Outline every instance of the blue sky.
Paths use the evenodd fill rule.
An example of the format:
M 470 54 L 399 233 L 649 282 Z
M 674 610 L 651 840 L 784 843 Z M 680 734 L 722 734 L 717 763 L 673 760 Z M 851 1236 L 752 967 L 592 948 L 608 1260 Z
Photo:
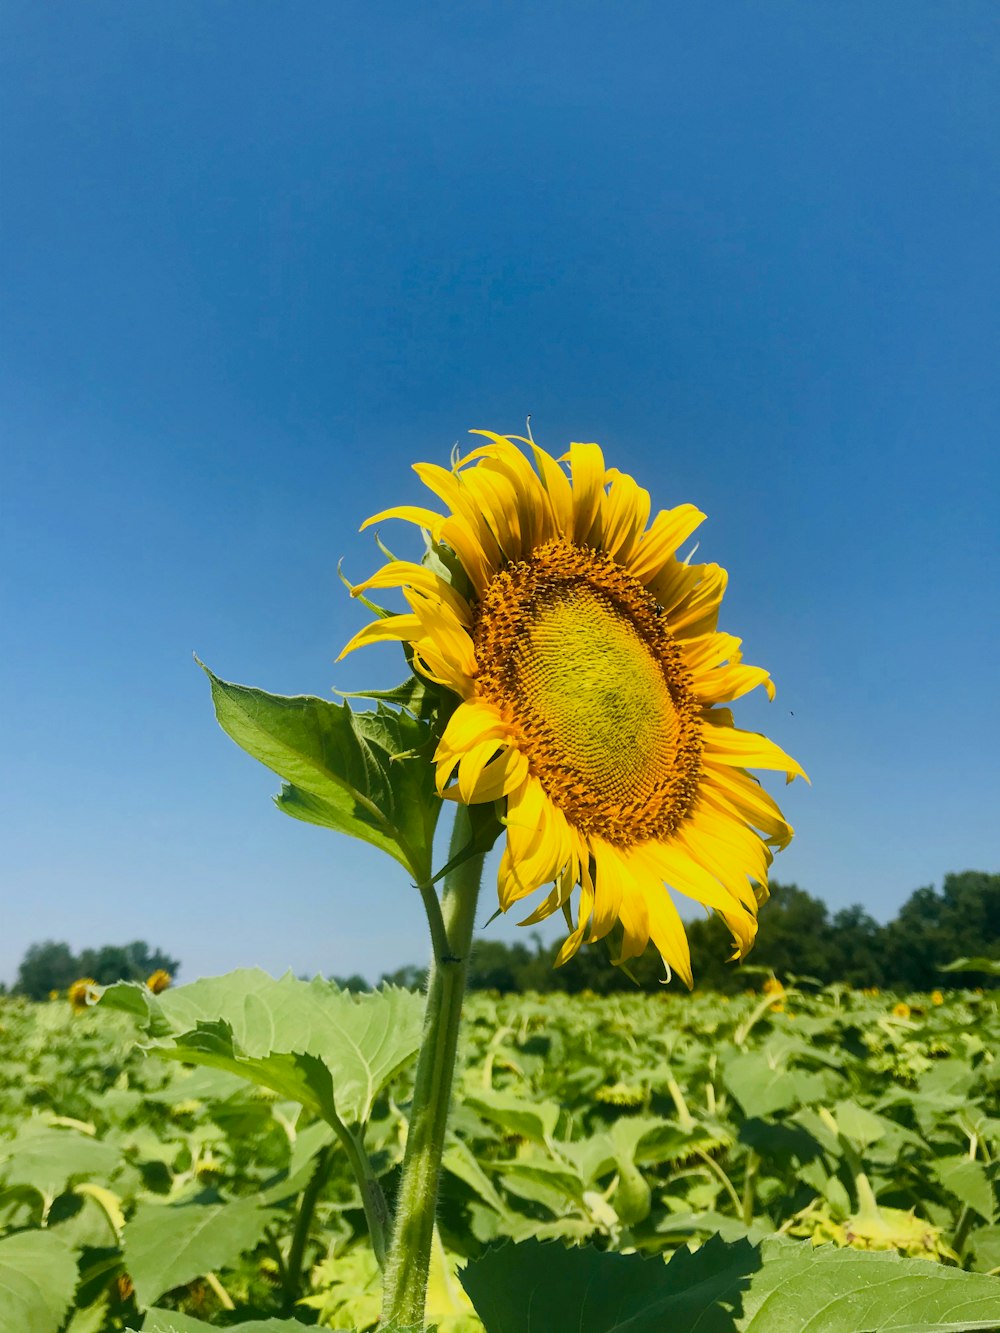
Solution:
M 50 936 L 81 946 L 143 937 L 182 958 L 185 978 L 241 965 L 374 974 L 426 955 L 420 906 L 402 871 L 361 846 L 283 818 L 268 802 L 277 783 L 218 732 L 194 650 L 222 676 L 281 692 L 326 694 L 400 676 L 391 648 L 332 663 L 363 617 L 336 579 L 338 559 L 358 579 L 380 560 L 360 520 L 395 502 L 421 502 L 411 461 L 442 461 L 470 426 L 520 432 L 529 412 L 536 439 L 558 453 L 569 440 L 596 440 L 665 507 L 689 499 L 707 512 L 699 554 L 731 570 L 722 622 L 778 680 L 777 702 L 746 700 L 737 721 L 775 736 L 812 774 L 784 796 L 798 838 L 775 869 L 838 907 L 857 901 L 885 920 L 914 888 L 965 868 L 1000 869 L 997 702 L 997 501 L 1000 20 L 995 3 L 539 4 L 190 3 L 7 3 L 2 60 L 2 274 L 3 830 L 0 845 L 0 978 L 11 980 L 27 945 Z

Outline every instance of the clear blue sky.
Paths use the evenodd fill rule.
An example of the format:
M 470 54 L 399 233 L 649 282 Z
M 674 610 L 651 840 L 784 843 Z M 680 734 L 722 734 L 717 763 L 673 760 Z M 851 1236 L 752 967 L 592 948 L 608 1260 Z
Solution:
M 328 693 L 401 674 L 391 648 L 332 663 L 362 619 L 335 576 L 338 558 L 358 578 L 380 561 L 359 521 L 379 508 L 420 497 L 409 463 L 445 459 L 470 426 L 520 431 L 529 412 L 537 440 L 558 452 L 570 439 L 596 440 L 664 506 L 690 499 L 708 512 L 699 554 L 731 570 L 723 623 L 778 680 L 777 702 L 746 702 L 737 720 L 767 731 L 805 764 L 815 785 L 789 788 L 785 805 L 799 836 L 775 869 L 839 907 L 857 900 L 885 920 L 914 888 L 965 868 L 1000 869 L 997 702 L 1000 15 L 996 3 L 523 3 L 108 3 L 6 2 L 2 46 L 3 584 L 0 978 L 12 979 L 27 944 L 51 936 L 81 946 L 142 937 L 182 957 L 185 978 L 242 965 L 373 974 L 426 956 L 420 907 L 402 872 L 366 848 L 282 817 L 268 802 L 277 783 L 217 730 L 194 649 L 221 675 L 280 692 Z

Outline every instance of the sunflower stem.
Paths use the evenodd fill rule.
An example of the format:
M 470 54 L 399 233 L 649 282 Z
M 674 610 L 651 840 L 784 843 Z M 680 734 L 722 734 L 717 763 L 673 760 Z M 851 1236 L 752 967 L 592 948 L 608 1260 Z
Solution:
M 433 949 L 421 1046 L 418 1060 L 401 1181 L 397 1199 L 392 1237 L 385 1271 L 380 1328 L 423 1323 L 437 1196 L 454 1071 L 462 1006 L 484 854 L 478 852 L 454 867 L 446 877 L 439 919 L 429 910 Z M 461 805 L 457 808 L 449 855 L 455 856 L 470 841 L 471 827 L 468 809 Z

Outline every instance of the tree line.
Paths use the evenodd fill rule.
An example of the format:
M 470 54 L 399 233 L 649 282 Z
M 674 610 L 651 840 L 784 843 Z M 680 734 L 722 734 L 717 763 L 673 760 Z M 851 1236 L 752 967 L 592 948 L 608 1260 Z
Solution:
M 162 970 L 175 977 L 181 963 L 157 948 L 153 949 L 143 940 L 121 945 L 105 945 L 98 948 L 86 948 L 76 955 L 67 943 L 49 940 L 30 946 L 21 962 L 13 992 L 34 1000 L 45 1000 L 54 992 L 63 993 L 77 980 L 87 978 L 101 985 L 109 985 L 118 980 L 145 981 L 155 972 Z
M 771 898 L 761 907 L 758 941 L 744 966 L 728 962 L 732 952 L 730 933 L 722 920 L 714 915 L 687 922 L 696 989 L 731 992 L 761 985 L 761 970 L 781 977 L 908 991 L 929 991 L 940 986 L 996 986 L 997 979 L 978 973 L 945 973 L 941 967 L 961 957 L 1000 957 L 1000 874 L 971 871 L 946 876 L 940 892 L 929 886 L 916 890 L 890 922 L 881 925 L 858 904 L 831 913 L 826 904 L 796 885 L 771 884 Z M 536 934 L 529 943 L 510 943 L 479 937 L 470 963 L 469 988 L 506 992 L 539 991 L 598 992 L 660 989 L 665 979 L 659 956 L 651 949 L 628 966 L 632 977 L 609 965 L 607 945 L 585 947 L 561 969 L 552 966 L 562 940 L 546 945 Z M 412 965 L 382 978 L 399 984 L 420 985 L 425 970 Z M 349 977 L 342 983 L 354 988 L 365 985 L 360 977 Z
M 915 890 L 892 921 L 881 925 L 858 904 L 832 913 L 824 902 L 795 885 L 772 884 L 770 898 L 761 908 L 758 941 L 746 964 L 740 967 L 728 961 L 732 951 L 728 928 L 715 914 L 686 923 L 697 989 L 731 992 L 758 986 L 762 970 L 780 978 L 926 992 L 940 986 L 997 986 L 999 980 L 979 973 L 944 973 L 942 966 L 964 956 L 1000 959 L 1000 874 L 968 871 L 946 876 L 940 892 L 929 886 Z M 662 963 L 653 949 L 629 964 L 628 972 L 608 965 L 612 940 L 584 948 L 562 968 L 552 966 L 562 940 L 546 944 L 535 934 L 526 942 L 508 943 L 479 936 L 470 962 L 469 987 L 475 990 L 596 992 L 660 989 L 664 982 Z M 85 976 L 104 986 L 118 980 L 144 981 L 161 968 L 175 977 L 181 963 L 143 941 L 73 952 L 67 943 L 48 941 L 30 946 L 20 966 L 13 992 L 40 1001 Z M 414 964 L 383 975 L 382 980 L 412 987 L 424 985 L 426 969 Z M 351 991 L 370 988 L 367 979 L 357 975 L 333 978 Z

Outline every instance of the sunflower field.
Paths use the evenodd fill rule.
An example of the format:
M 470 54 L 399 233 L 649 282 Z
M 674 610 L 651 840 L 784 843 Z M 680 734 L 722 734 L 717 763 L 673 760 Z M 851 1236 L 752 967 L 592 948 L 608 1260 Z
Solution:
M 996 991 L 890 997 L 833 987 L 815 993 L 771 981 L 759 995 L 474 997 L 468 999 L 436 1221 L 426 1320 L 441 1333 L 544 1333 L 660 1330 L 840 1331 L 985 1329 L 1000 1326 L 1000 1013 Z M 379 1239 L 399 1183 L 423 997 L 394 987 L 355 997 L 322 980 L 307 982 L 245 970 L 161 992 L 122 982 L 80 1011 L 63 998 L 42 1004 L 0 999 L 0 1328 L 5 1333 L 195 1333 L 218 1326 L 275 1333 L 312 1325 L 341 1330 L 373 1330 L 380 1308 Z

